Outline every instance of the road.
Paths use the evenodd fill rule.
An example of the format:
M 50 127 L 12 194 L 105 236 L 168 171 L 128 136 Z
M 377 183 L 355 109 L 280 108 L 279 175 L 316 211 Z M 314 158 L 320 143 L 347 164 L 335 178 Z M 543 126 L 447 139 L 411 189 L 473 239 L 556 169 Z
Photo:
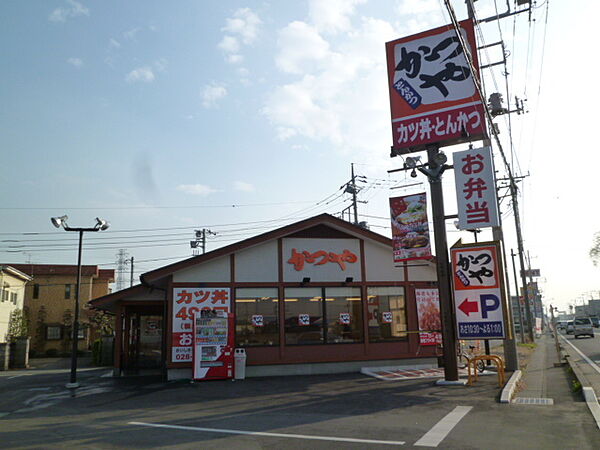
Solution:
M 600 398 L 600 329 L 594 328 L 595 335 L 592 339 L 586 336 L 575 339 L 572 335 L 560 334 L 563 341 L 563 346 L 567 352 L 571 356 L 571 360 L 580 368 L 581 372 L 585 379 L 583 384 L 588 385 L 593 388 L 598 398 Z
M 358 374 L 319 376 L 255 378 L 242 381 L 216 381 L 200 383 L 179 382 L 163 383 L 155 378 L 112 379 L 107 377 L 108 369 L 83 370 L 77 375 L 81 385 L 74 396 L 63 386 L 68 379 L 68 371 L 25 371 L 0 373 L 0 440 L 3 448 L 136 448 L 159 447 L 233 449 L 274 448 L 382 448 L 386 447 L 464 449 L 546 449 L 561 448 L 600 449 L 600 433 L 581 399 L 569 391 L 566 383 L 560 383 L 550 394 L 556 403 L 552 406 L 507 405 L 497 403 L 498 390 L 495 377 L 484 377 L 473 387 L 437 387 L 430 380 L 384 381 Z

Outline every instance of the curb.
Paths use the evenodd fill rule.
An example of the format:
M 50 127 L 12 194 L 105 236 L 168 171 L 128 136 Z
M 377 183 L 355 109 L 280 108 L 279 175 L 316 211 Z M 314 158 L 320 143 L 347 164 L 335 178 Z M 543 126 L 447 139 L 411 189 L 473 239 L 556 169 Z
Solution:
M 516 370 L 511 377 L 504 387 L 501 393 L 500 399 L 500 403 L 510 403 L 513 396 L 518 382 L 521 378 L 522 374 L 522 370 Z
M 582 385 L 582 389 L 583 395 L 589 410 L 594 418 L 598 428 L 600 429 L 600 405 L 593 389 L 585 376 L 581 371 L 577 363 L 573 361 L 569 354 L 565 354 L 564 357 L 571 368 L 576 378 Z M 562 335 L 561 338 L 588 361 L 589 359 L 583 354 L 572 344 L 565 338 Z

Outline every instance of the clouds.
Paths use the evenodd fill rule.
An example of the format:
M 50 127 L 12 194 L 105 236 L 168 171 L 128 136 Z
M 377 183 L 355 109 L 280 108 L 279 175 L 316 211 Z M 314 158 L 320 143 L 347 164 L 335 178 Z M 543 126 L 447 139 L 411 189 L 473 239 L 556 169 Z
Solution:
M 201 184 L 181 184 L 176 187 L 177 190 L 183 192 L 187 194 L 205 197 L 213 193 L 218 192 L 217 190 L 212 188 L 209 186 Z
M 67 63 L 77 68 L 79 68 L 83 66 L 83 61 L 79 58 L 72 57 L 67 59 Z
M 235 11 L 232 17 L 226 19 L 226 23 L 222 30 L 227 33 L 218 44 L 218 48 L 224 52 L 226 61 L 231 64 L 240 64 L 244 59 L 240 52 L 243 45 L 250 45 L 254 43 L 259 35 L 262 22 L 256 13 L 248 8 L 242 8 Z
M 255 186 L 250 183 L 249 183 L 242 181 L 234 181 L 233 186 L 234 190 L 244 192 L 254 192 L 255 190 Z
M 68 6 L 56 8 L 56 9 L 52 11 L 48 17 L 48 20 L 55 23 L 60 22 L 66 22 L 67 19 L 82 16 L 89 16 L 90 14 L 89 9 L 82 4 L 74 0 L 65 0 Z
M 144 83 L 150 83 L 154 81 L 155 77 L 151 67 L 147 66 L 143 66 L 135 69 L 130 72 L 126 75 L 125 80 L 129 83 L 143 82 Z
M 342 31 L 348 31 L 351 27 L 351 21 L 350 16 L 355 13 L 355 6 L 366 2 L 366 0 L 310 0 L 309 5 L 309 16 L 310 20 L 319 31 L 323 33 L 336 33 Z
M 278 32 L 278 52 L 275 58 L 276 66 L 284 73 L 297 76 L 290 81 L 275 87 L 267 96 L 262 112 L 275 127 L 278 139 L 287 140 L 297 137 L 303 137 L 328 143 L 344 152 L 369 151 L 389 146 L 389 106 L 384 43 L 398 36 L 392 24 L 383 20 L 367 17 L 353 18 L 354 6 L 360 2 L 354 2 L 347 9 L 320 18 L 313 23 L 293 21 Z M 317 9 L 330 7 L 324 3 L 312 3 L 309 17 L 316 16 Z M 319 30 L 325 27 L 336 32 L 328 38 Z
M 217 83 L 213 83 L 204 86 L 201 93 L 202 105 L 206 108 L 216 107 L 218 101 L 223 98 L 227 95 L 227 90 L 224 85 Z

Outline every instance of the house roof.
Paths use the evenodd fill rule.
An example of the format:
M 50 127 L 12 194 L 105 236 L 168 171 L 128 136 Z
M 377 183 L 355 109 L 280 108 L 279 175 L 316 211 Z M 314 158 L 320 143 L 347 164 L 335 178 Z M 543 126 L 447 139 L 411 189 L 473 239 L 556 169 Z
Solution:
M 11 265 L 0 265 L 0 272 L 5 272 L 17 278 L 19 278 L 27 282 L 32 280 L 32 277 L 24 273 L 13 266 Z
M 308 229 L 324 225 L 344 233 L 353 237 L 364 238 L 375 241 L 391 247 L 393 243 L 391 239 L 379 234 L 337 218 L 328 214 L 322 214 L 252 237 L 238 242 L 201 255 L 195 256 L 145 273 L 140 276 L 142 283 L 150 284 L 175 272 L 197 264 L 206 262 L 265 242 L 271 240 L 289 236 Z
M 76 276 L 78 267 L 77 265 L 64 265 L 42 264 L 8 264 L 11 266 L 31 276 L 50 275 L 72 275 Z M 82 276 L 98 276 L 99 269 L 97 265 L 82 265 Z M 113 278 L 114 276 L 114 269 L 113 271 Z

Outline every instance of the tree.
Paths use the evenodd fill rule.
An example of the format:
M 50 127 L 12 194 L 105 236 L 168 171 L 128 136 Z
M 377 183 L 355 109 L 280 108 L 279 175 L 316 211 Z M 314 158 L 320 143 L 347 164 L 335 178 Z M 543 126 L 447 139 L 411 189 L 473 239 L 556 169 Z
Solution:
M 593 244 L 589 252 L 589 255 L 592 260 L 593 264 L 596 266 L 600 264 L 600 232 L 596 232 L 593 239 Z
M 14 341 L 17 337 L 27 337 L 29 328 L 29 321 L 27 315 L 20 309 L 16 309 L 11 312 L 9 320 L 8 330 L 6 338 L 10 342 Z

